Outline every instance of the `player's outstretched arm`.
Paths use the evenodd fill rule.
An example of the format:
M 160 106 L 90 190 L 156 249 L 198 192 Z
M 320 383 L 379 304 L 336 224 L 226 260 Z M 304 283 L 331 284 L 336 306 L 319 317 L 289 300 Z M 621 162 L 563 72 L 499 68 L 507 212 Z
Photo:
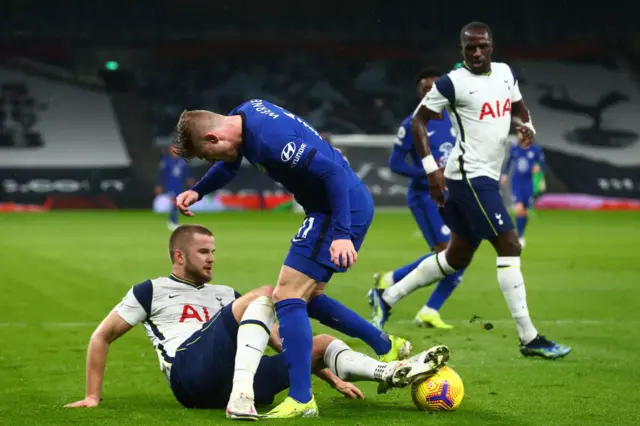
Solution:
M 229 162 L 220 161 L 213 165 L 207 172 L 191 189 L 192 190 L 198 193 L 200 199 L 204 196 L 227 185 L 236 176 L 242 161 L 242 156 L 238 156 L 236 160 Z
M 391 171 L 402 176 L 413 178 L 417 178 L 424 177 L 424 172 L 421 168 L 413 166 L 407 163 L 406 159 L 407 153 L 401 149 L 396 146 L 393 147 L 392 153 L 389 159 L 389 167 Z
M 65 405 L 65 407 L 95 407 L 99 405 L 104 374 L 109 345 L 132 328 L 114 309 L 102 322 L 93 333 L 90 339 L 87 356 L 86 367 L 86 390 L 84 399 Z
M 194 216 L 194 213 L 188 208 L 203 198 L 202 197 L 223 187 L 233 180 L 237 173 L 243 158 L 240 155 L 237 159 L 231 162 L 224 162 L 220 161 L 210 168 L 204 176 L 190 189 L 179 194 L 176 199 L 176 206 L 181 213 L 187 216 Z

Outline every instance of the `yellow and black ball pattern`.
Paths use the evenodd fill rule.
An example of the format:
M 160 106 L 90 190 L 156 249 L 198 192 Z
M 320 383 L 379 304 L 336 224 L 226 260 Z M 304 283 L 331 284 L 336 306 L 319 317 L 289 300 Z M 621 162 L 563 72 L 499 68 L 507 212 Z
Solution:
M 464 396 L 464 388 L 463 383 L 459 375 L 451 367 L 445 366 L 440 369 L 438 373 L 424 380 L 420 380 L 413 383 L 412 388 L 412 398 L 417 408 L 421 410 L 432 411 L 451 411 L 457 409 L 460 405 Z

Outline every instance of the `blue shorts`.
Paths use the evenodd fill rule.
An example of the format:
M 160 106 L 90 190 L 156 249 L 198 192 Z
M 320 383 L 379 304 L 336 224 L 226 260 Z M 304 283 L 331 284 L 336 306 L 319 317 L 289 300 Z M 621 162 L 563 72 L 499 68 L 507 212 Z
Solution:
M 512 200 L 513 204 L 522 203 L 525 208 L 530 208 L 533 204 L 534 199 L 533 186 L 532 182 L 525 183 L 512 186 Z
M 204 324 L 201 330 L 197 331 L 178 348 L 172 364 L 170 382 L 174 396 L 186 408 L 225 408 L 227 404 L 232 390 L 238 326 L 231 309 L 232 304 L 228 304 L 209 321 Z M 282 353 L 271 357 L 263 356 L 256 373 L 254 381 L 255 403 L 260 404 L 271 404 L 276 394 L 289 387 L 288 369 Z
M 425 239 L 432 250 L 437 244 L 449 242 L 450 238 L 450 229 L 445 223 L 440 213 L 437 205 L 430 197 L 428 190 L 423 191 L 409 190 L 407 198 L 408 205 Z
M 483 240 L 492 240 L 503 233 L 513 229 L 513 223 L 502 198 L 497 181 L 487 177 L 478 177 L 472 179 L 454 180 L 446 179 L 446 184 L 448 188 L 448 196 L 445 204 L 441 211 L 442 216 L 451 231 L 477 245 Z
M 291 246 L 283 264 L 296 270 L 321 283 L 327 283 L 335 272 L 346 272 L 347 268 L 337 267 L 331 262 L 330 247 L 334 239 L 330 211 L 324 210 L 322 211 L 307 211 L 306 216 L 299 230 L 291 241 Z M 372 222 L 374 214 L 374 206 L 372 197 L 365 185 L 362 184 L 350 190 L 351 222 L 351 239 L 357 252 L 362 245 L 367 232 Z

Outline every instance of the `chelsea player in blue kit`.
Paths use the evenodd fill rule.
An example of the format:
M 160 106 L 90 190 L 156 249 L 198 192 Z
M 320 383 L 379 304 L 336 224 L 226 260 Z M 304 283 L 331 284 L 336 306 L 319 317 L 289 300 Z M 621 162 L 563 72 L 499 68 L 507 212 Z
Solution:
M 408 205 L 420 229 L 432 252 L 439 253 L 446 249 L 450 236 L 450 230 L 445 224 L 438 210 L 437 204 L 430 198 L 427 178 L 421 163 L 421 159 L 414 146 L 411 128 L 412 115 L 409 115 L 400 126 L 389 162 L 390 169 L 397 174 L 410 178 L 410 182 L 407 198 Z M 426 303 L 414 318 L 417 325 L 445 329 L 453 328 L 440 318 L 439 310 L 460 282 L 464 270 L 459 270 L 439 281 L 434 291 Z M 427 125 L 431 150 L 436 161 L 441 167 L 445 166 L 455 142 L 455 135 L 448 114 L 443 111 L 441 120 L 432 120 Z M 413 262 L 393 271 L 379 273 L 374 276 L 376 288 L 369 291 L 369 300 L 374 310 L 372 322 L 378 328 L 383 329 L 385 319 L 375 307 L 376 299 L 384 299 L 384 290 L 399 281 L 416 268 L 426 258 L 434 254 L 430 253 Z M 442 73 L 431 67 L 421 70 L 417 77 L 417 92 L 421 100 L 431 88 L 434 82 Z
M 169 216 L 168 227 L 171 231 L 175 230 L 179 225 L 177 208 L 175 204 L 175 197 L 185 190 L 185 186 L 192 186 L 195 181 L 191 178 L 191 171 L 189 166 L 173 149 L 169 149 L 168 153 L 162 157 L 159 168 L 159 174 L 157 184 L 155 190 L 156 196 L 166 192 L 171 199 L 172 204 Z
M 541 149 L 538 145 L 534 144 L 526 148 L 516 145 L 512 146 L 504 165 L 501 180 L 502 185 L 507 183 L 509 173 L 513 167 L 513 172 L 511 178 L 511 194 L 515 209 L 516 229 L 519 236 L 520 245 L 524 248 L 525 244 L 524 234 L 528 219 L 529 209 L 533 206 L 534 198 L 534 183 L 533 176 L 537 173 L 544 169 L 544 155 Z
M 373 218 L 373 201 L 369 191 L 341 155 L 306 122 L 288 111 L 267 101 L 255 99 L 242 104 L 225 116 L 206 111 L 186 111 L 181 115 L 177 128 L 176 148 L 183 158 L 203 158 L 215 164 L 192 189 L 177 197 L 178 208 L 186 215 L 194 215 L 188 208 L 204 195 L 223 187 L 235 177 L 243 158 L 291 192 L 305 211 L 306 217 L 291 242 L 291 247 L 283 265 L 272 297 L 279 322 L 285 357 L 289 370 L 290 387 L 289 397 L 264 417 L 271 418 L 284 418 L 318 416 L 318 408 L 312 393 L 311 374 L 311 358 L 312 336 L 310 317 L 347 335 L 363 340 L 385 361 L 407 358 L 412 348 L 406 340 L 385 335 L 361 317 L 335 300 L 322 293 L 334 272 L 346 272 L 357 260 L 357 254 Z

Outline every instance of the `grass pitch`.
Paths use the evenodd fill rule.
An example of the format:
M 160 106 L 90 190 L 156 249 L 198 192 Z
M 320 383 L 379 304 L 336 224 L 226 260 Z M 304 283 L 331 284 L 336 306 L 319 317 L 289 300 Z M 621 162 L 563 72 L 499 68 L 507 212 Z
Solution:
M 495 254 L 486 242 L 441 314 L 457 327 L 450 331 L 420 330 L 411 323 L 414 315 L 428 297 L 430 289 L 420 290 L 398 304 L 386 331 L 411 338 L 416 349 L 447 343 L 453 353 L 450 365 L 461 375 L 465 385 L 465 399 L 457 412 L 425 414 L 413 408 L 408 388 L 377 396 L 374 384 L 361 384 L 366 400 L 350 402 L 318 380 L 314 384 L 321 418 L 290 423 L 355 425 L 452 424 L 555 425 L 638 424 L 640 392 L 639 342 L 640 260 L 636 245 L 640 239 L 640 214 L 611 212 L 539 212 L 529 226 L 523 264 L 530 311 L 540 333 L 574 347 L 568 358 L 552 362 L 521 357 L 518 351 L 516 330 L 496 281 Z M 123 425 L 212 424 L 227 422 L 222 411 L 186 410 L 175 401 L 160 372 L 156 356 L 141 326 L 112 345 L 103 390 L 103 403 L 96 409 L 62 409 L 63 404 L 83 398 L 86 345 L 95 326 L 135 283 L 170 273 L 165 217 L 141 212 L 46 213 L 0 216 L 0 256 L 4 274 L 0 284 L 0 425 L 104 424 Z M 299 227 L 303 217 L 287 213 L 200 214 L 189 221 L 205 224 L 216 232 L 217 248 L 214 282 L 233 286 L 242 291 L 275 281 L 290 240 Z M 409 213 L 378 213 L 354 271 L 333 278 L 327 292 L 368 318 L 370 314 L 365 295 L 375 271 L 395 268 L 426 252 L 425 242 L 415 235 L 416 227 Z M 490 332 L 469 321 L 474 314 L 495 324 Z M 363 343 L 338 335 L 355 348 L 373 354 Z M 329 331 L 314 321 L 314 332 Z

